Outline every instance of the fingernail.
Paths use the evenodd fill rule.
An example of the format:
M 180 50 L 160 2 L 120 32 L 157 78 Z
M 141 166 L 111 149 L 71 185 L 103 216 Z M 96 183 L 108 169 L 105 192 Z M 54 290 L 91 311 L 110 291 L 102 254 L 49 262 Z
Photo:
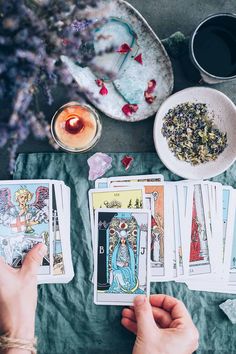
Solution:
M 41 244 L 38 250 L 38 254 L 42 257 L 44 257 L 47 253 L 47 248 L 45 244 Z
M 144 304 L 146 301 L 146 297 L 142 295 L 135 297 L 134 301 L 133 301 L 135 306 L 139 306 Z

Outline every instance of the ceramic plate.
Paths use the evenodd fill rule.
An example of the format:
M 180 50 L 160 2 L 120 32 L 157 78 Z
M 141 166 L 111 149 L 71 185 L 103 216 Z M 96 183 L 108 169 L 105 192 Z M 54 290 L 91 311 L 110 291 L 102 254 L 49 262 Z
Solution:
M 108 90 L 108 94 L 104 97 L 99 94 L 100 89 L 95 82 L 97 78 L 88 67 L 82 68 L 76 64 L 66 56 L 61 57 L 62 61 L 66 64 L 70 72 L 78 83 L 79 87 L 87 91 L 92 92 L 92 96 L 88 94 L 88 98 L 93 105 L 110 117 L 118 120 L 135 122 L 146 119 L 156 113 L 162 102 L 171 94 L 173 87 L 173 74 L 171 62 L 161 42 L 145 20 L 136 9 L 127 2 L 120 0 L 112 2 L 112 7 L 107 7 L 106 17 L 113 19 L 118 19 L 116 25 L 117 31 L 113 30 L 115 42 L 117 45 L 120 37 L 116 36 L 116 32 L 122 33 L 123 38 L 121 42 L 130 44 L 132 51 L 122 63 L 117 56 L 113 58 L 116 64 L 116 68 L 123 65 L 122 69 L 119 74 L 125 75 L 124 71 L 129 69 L 130 63 L 134 66 L 134 59 L 135 55 L 142 53 L 143 65 L 136 62 L 137 72 L 134 80 L 129 80 L 133 91 L 135 88 L 135 80 L 137 81 L 136 86 L 147 87 L 148 81 L 154 79 L 157 84 L 153 94 L 157 97 L 152 104 L 148 104 L 145 100 L 144 95 L 142 95 L 138 104 L 138 110 L 129 117 L 122 112 L 122 108 L 127 102 L 122 95 L 115 87 L 112 82 L 106 82 L 106 86 Z M 106 34 L 102 30 L 101 35 Z M 102 49 L 102 41 L 99 48 Z M 108 24 L 108 34 L 110 24 Z M 122 29 L 122 23 L 124 24 Z
M 160 158 L 169 170 L 178 175 L 184 178 L 191 179 L 207 179 L 215 176 L 225 171 L 236 160 L 236 146 L 235 142 L 236 132 L 236 108 L 234 104 L 226 95 L 219 91 L 211 88 L 201 87 L 191 87 L 178 92 L 168 98 L 161 106 L 156 116 L 154 126 L 154 141 L 157 152 Z M 184 102 L 204 103 L 208 106 L 208 110 L 216 125 L 221 131 L 227 133 L 227 141 L 228 145 L 215 161 L 203 163 L 195 166 L 193 166 L 189 163 L 177 159 L 169 149 L 166 138 L 162 135 L 161 131 L 163 123 L 163 119 L 168 110 Z

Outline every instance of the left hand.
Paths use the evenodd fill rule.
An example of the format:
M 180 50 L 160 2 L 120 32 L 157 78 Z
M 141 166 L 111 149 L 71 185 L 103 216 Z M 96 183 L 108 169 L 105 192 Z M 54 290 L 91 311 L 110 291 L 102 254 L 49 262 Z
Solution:
M 37 275 L 38 269 L 47 250 L 46 246 L 43 244 L 37 244 L 25 257 L 22 267 L 19 269 L 15 269 L 6 264 L 0 256 L 0 335 L 6 335 L 13 338 L 31 340 L 34 338 L 35 316 L 37 301 Z

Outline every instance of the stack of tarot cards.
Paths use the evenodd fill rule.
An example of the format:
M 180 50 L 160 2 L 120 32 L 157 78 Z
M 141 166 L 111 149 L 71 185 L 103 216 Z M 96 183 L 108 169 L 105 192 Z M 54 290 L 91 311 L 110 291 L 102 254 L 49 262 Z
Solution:
M 16 180 L 12 181 L 1 181 L 0 186 L 0 254 L 4 259 L 6 263 L 16 268 L 21 267 L 24 258 L 28 251 L 37 243 L 44 243 L 47 247 L 48 251 L 43 260 L 38 273 L 38 283 L 66 283 L 70 281 L 74 275 L 71 257 L 70 232 L 70 188 L 65 185 L 63 181 L 47 180 Z
M 165 182 L 162 175 L 145 175 L 143 176 L 127 176 L 97 179 L 95 183 L 95 188 L 89 191 L 90 214 L 94 254 L 94 303 L 101 304 L 128 305 L 132 303 L 134 297 L 138 294 L 149 294 L 150 282 L 174 281 L 186 283 L 190 289 L 210 291 L 236 293 L 236 191 L 231 187 L 208 181 L 195 181 Z

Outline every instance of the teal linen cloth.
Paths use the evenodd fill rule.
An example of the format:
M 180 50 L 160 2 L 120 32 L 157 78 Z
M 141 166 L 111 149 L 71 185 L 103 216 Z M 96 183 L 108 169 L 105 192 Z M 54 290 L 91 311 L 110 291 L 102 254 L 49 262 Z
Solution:
M 135 337 L 124 329 L 120 323 L 122 307 L 112 306 L 96 306 L 93 302 L 93 285 L 92 281 L 93 259 L 88 202 L 88 190 L 94 187 L 94 182 L 88 182 L 88 169 L 87 160 L 92 154 L 83 154 L 79 155 L 62 153 L 39 153 L 35 154 L 23 154 L 18 156 L 14 179 L 54 179 L 63 180 L 71 189 L 71 234 L 72 254 L 75 273 L 75 277 L 69 284 L 45 285 L 39 286 L 39 293 L 36 324 L 36 333 L 38 337 L 38 354 L 126 354 L 131 353 Z M 176 297 L 184 302 L 191 314 L 194 322 L 200 331 L 200 346 L 197 354 L 228 354 L 236 352 L 236 342 L 235 327 L 218 307 L 224 300 L 236 298 L 234 295 L 193 291 L 188 290 L 185 284 L 170 282 L 162 283 L 153 283 L 151 287 L 151 293 L 165 293 Z M 132 167 L 126 172 L 120 161 L 125 153 L 108 153 L 113 158 L 112 169 L 107 172 L 105 176 L 163 173 L 165 180 L 173 181 L 180 179 L 166 169 L 155 153 L 133 153 L 134 161 Z M 236 187 L 236 163 L 228 171 L 213 180 Z

